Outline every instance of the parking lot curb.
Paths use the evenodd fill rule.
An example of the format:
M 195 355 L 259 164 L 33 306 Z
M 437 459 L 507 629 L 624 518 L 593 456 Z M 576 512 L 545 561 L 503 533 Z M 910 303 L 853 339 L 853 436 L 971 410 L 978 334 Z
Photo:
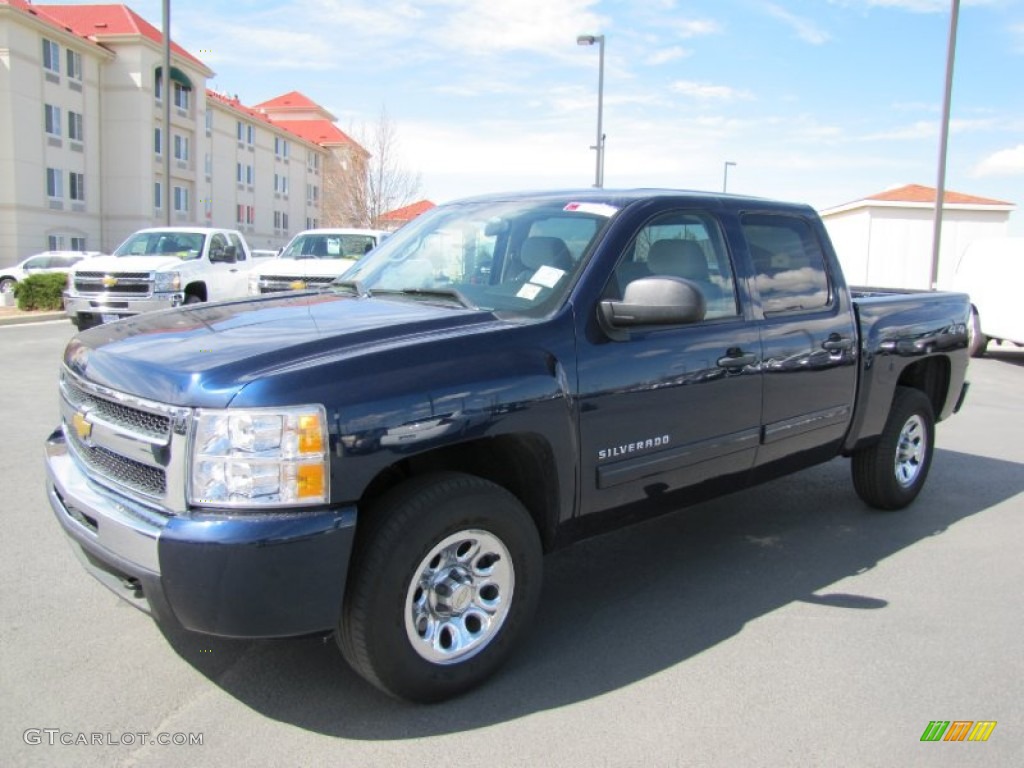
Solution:
M 62 311 L 45 311 L 43 312 L 20 312 L 9 314 L 4 313 L 0 315 L 0 326 L 15 325 L 63 319 L 68 319 L 66 314 Z

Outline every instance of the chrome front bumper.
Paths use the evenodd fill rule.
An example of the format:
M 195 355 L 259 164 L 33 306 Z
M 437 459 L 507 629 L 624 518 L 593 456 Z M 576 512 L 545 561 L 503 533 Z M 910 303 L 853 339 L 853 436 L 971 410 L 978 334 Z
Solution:
M 78 314 L 115 314 L 121 316 L 133 315 L 163 309 L 173 308 L 182 305 L 184 301 L 184 294 L 180 292 L 155 294 L 144 298 L 110 295 L 74 296 L 64 293 L 63 298 L 65 312 L 72 317 Z

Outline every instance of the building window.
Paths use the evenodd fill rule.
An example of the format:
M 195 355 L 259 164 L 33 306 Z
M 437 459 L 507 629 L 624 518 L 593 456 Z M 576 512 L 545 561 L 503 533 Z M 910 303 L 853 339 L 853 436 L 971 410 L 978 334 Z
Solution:
M 186 86 L 174 81 L 173 88 L 173 102 L 176 107 L 182 110 L 188 110 L 190 101 L 190 89 Z
M 176 160 L 185 161 L 189 160 L 189 141 L 188 137 L 178 135 L 174 135 L 174 156 Z
M 182 213 L 189 211 L 189 189 L 175 185 L 174 190 L 174 211 Z
M 318 173 L 320 165 L 320 155 L 312 151 L 307 151 L 307 170 Z
M 248 186 L 252 186 L 254 183 L 254 167 L 250 164 L 246 164 L 246 182 Z
M 213 126 L 213 110 L 207 109 L 205 116 L 205 129 L 208 134 L 212 132 Z
M 236 180 L 239 184 L 243 183 L 244 178 L 243 173 L 243 166 L 240 162 L 236 164 Z
M 159 128 L 154 128 L 154 152 L 158 155 L 162 155 L 162 130 Z
M 46 185 L 48 197 L 56 199 L 63 198 L 63 177 L 60 169 L 46 168 Z
M 255 218 L 255 212 L 253 206 L 246 206 L 246 224 L 250 225 L 254 224 Z
M 70 237 L 71 250 L 78 251 L 86 251 L 86 237 Z
M 254 145 L 255 139 L 255 129 L 253 125 L 247 125 L 246 130 L 247 144 L 250 146 Z
M 44 104 L 44 115 L 45 129 L 46 133 L 57 137 L 61 136 L 61 113 L 60 108 L 49 104 Z
M 289 142 L 281 137 L 275 137 L 275 154 L 278 158 L 285 159 L 289 158 Z
M 241 121 L 237 121 L 237 140 L 241 143 L 244 139 L 244 125 Z
M 212 198 L 208 197 L 204 200 L 204 208 L 205 216 L 208 220 L 212 218 Z
M 154 191 L 153 204 L 155 209 L 162 209 L 162 187 L 160 182 L 155 182 L 154 187 Z
M 81 54 L 68 48 L 66 53 L 67 75 L 71 79 L 82 81 L 82 65 Z
M 206 176 L 212 176 L 213 164 L 212 155 L 206 152 L 204 160 L 204 168 Z
M 240 224 L 244 223 L 245 209 L 245 205 L 238 204 L 236 207 L 236 223 Z
M 43 63 L 43 68 L 55 74 L 60 74 L 60 49 L 57 43 L 44 38 L 42 41 Z
M 69 110 L 68 115 L 68 138 L 75 141 L 84 141 L 83 120 L 82 114 Z
M 306 229 L 314 229 L 318 228 L 319 223 L 317 218 L 307 217 L 306 220 Z
M 319 198 L 319 190 L 318 186 L 311 184 L 307 184 L 307 204 L 317 205 Z
M 65 235 L 49 235 L 47 239 L 48 243 L 48 250 L 53 251 L 59 251 L 66 250 L 65 245 Z
M 69 172 L 69 195 L 71 200 L 80 202 L 85 201 L 84 174 L 76 172 Z
M 155 85 L 154 90 L 155 94 L 155 98 L 158 102 L 162 100 L 162 76 L 158 73 L 155 77 Z

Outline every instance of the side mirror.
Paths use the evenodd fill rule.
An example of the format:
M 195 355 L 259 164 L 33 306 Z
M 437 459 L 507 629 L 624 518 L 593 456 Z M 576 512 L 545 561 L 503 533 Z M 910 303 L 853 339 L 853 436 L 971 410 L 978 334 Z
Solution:
M 211 248 L 209 256 L 211 263 L 235 263 L 237 259 L 236 248 L 233 244 L 220 248 Z
M 602 301 L 599 306 L 599 315 L 605 327 L 613 332 L 613 338 L 621 338 L 622 334 L 614 331 L 641 326 L 661 326 L 690 324 L 703 320 L 706 310 L 706 301 L 698 286 L 691 281 L 679 277 L 657 276 L 638 279 L 629 283 L 626 287 L 622 301 L 608 300 Z

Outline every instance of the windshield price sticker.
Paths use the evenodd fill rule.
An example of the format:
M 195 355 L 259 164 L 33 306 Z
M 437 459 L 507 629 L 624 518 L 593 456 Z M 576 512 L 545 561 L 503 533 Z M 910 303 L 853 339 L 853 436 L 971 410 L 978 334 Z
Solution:
M 554 288 L 565 274 L 566 271 L 546 265 L 539 268 L 530 279 L 530 283 L 535 283 L 548 288 Z
M 542 289 L 542 286 L 531 283 L 527 283 L 522 286 L 516 295 L 520 298 L 526 299 L 531 301 L 535 299 Z

